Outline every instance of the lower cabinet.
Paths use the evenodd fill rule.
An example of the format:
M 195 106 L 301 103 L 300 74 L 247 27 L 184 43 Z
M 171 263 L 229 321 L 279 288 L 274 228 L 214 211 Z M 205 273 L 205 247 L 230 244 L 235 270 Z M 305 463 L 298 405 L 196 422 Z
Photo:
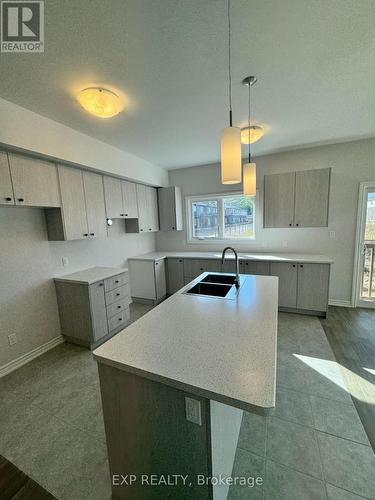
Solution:
M 184 262 L 182 258 L 168 258 L 166 265 L 167 289 L 168 294 L 172 294 L 176 292 L 184 286 Z
M 204 272 L 221 272 L 221 259 L 184 259 L 184 274 L 185 282 L 187 278 L 188 282 L 194 279 L 198 276 Z
M 127 326 L 130 318 L 129 304 L 130 296 L 128 271 L 118 275 L 107 278 L 88 285 L 72 281 L 63 281 L 63 279 L 55 279 L 55 283 L 57 296 L 62 334 L 67 340 L 92 349 Z
M 330 269 L 330 264 L 306 263 L 270 263 L 270 274 L 279 278 L 279 307 L 324 313 L 328 310 L 328 300 Z
M 244 274 L 259 275 L 269 275 L 270 273 L 270 263 L 268 262 L 248 260 L 241 260 L 239 264 L 240 264 L 240 273 Z M 230 272 L 234 272 L 236 271 L 232 271 Z
M 151 260 L 144 260 L 128 259 L 128 265 L 130 277 L 130 290 L 131 296 L 134 302 L 139 302 L 156 304 L 165 298 L 167 293 L 166 278 L 166 266 L 165 259 Z

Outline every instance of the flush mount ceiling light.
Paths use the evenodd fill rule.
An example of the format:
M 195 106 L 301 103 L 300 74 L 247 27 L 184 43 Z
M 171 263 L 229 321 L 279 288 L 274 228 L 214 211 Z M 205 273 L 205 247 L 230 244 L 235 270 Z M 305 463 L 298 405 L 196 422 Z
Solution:
M 243 168 L 243 191 L 245 195 L 256 196 L 256 163 L 252 161 L 251 154 L 251 140 L 246 144 L 248 144 L 248 163 L 245 164 Z M 242 81 L 243 85 L 247 85 L 249 90 L 248 111 L 248 125 L 247 129 L 250 130 L 252 129 L 251 122 L 251 87 L 257 82 L 257 78 L 254 76 L 249 76 Z
M 222 184 L 235 184 L 240 183 L 242 178 L 241 143 L 241 131 L 239 127 L 234 127 L 232 123 L 232 104 L 231 71 L 231 30 L 230 7 L 230 0 L 228 0 L 228 55 L 228 67 L 229 99 L 229 127 L 224 128 L 221 133 L 221 178 Z
M 117 115 L 121 111 L 122 107 L 120 98 L 113 92 L 107 89 L 99 87 L 90 87 L 79 92 L 77 99 L 83 108 L 90 113 L 98 117 L 107 118 Z
M 264 133 L 264 129 L 263 128 L 259 126 L 254 125 L 252 126 L 248 126 L 241 129 L 241 140 L 242 144 L 252 144 L 256 142 L 263 137 Z

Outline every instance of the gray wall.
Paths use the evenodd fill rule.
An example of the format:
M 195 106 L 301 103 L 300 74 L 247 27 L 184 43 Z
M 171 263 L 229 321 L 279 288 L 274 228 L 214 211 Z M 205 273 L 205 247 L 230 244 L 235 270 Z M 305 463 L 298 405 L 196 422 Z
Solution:
M 351 293 L 359 181 L 375 180 L 375 139 L 366 140 L 300 150 L 259 157 L 257 161 L 257 174 L 258 202 L 256 238 L 254 242 L 236 245 L 240 250 L 259 251 L 282 251 L 326 254 L 333 258 L 335 262 L 332 268 L 330 299 L 338 301 L 351 301 Z M 301 170 L 332 167 L 329 224 L 328 228 L 263 229 L 262 211 L 263 201 L 263 174 Z M 218 164 L 170 171 L 169 176 L 170 185 L 179 185 L 182 189 L 183 195 L 217 193 L 236 190 L 236 186 L 223 186 L 220 181 L 220 168 Z M 177 233 L 158 233 L 157 238 L 157 248 L 161 250 L 217 250 L 222 248 L 222 244 L 187 244 L 185 231 Z M 335 239 L 330 238 L 330 231 L 335 231 Z
M 155 250 L 155 234 L 137 235 L 124 233 L 124 221 L 114 221 L 108 238 L 81 241 L 63 242 L 48 242 L 47 237 L 44 211 L 39 209 L 0 207 L 0 367 L 26 353 L 42 345 L 60 334 L 60 329 L 55 291 L 52 277 L 97 265 L 124 267 L 127 257 Z M 10 333 L 17 333 L 17 344 L 10 346 L 7 338 Z M 62 267 L 62 257 L 69 257 L 69 266 Z

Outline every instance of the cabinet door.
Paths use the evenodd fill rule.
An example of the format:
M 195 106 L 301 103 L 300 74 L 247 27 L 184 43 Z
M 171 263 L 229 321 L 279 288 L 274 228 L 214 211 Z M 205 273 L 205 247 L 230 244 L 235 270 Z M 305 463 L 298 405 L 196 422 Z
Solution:
M 159 230 L 158 204 L 157 197 L 157 192 L 156 188 L 146 186 L 147 194 L 149 217 L 149 225 L 148 230 L 154 232 Z
M 13 184 L 16 205 L 43 207 L 61 207 L 57 171 L 56 165 L 49 162 L 21 156 L 9 154 L 9 160 L 11 176 Z
M 0 204 L 13 205 L 15 204 L 11 179 L 7 154 L 3 152 L 0 152 Z
M 157 302 L 166 296 L 166 280 L 165 263 L 165 259 L 162 259 L 155 262 L 155 281 L 156 297 Z
M 200 268 L 201 272 L 221 272 L 221 261 L 217 259 L 203 259 L 201 260 L 200 261 Z
M 270 273 L 270 263 L 268 262 L 257 261 L 247 260 L 241 260 L 240 263 L 240 273 L 254 275 L 269 275 Z
M 291 227 L 294 223 L 294 209 L 295 187 L 295 174 L 293 171 L 292 173 L 288 173 L 265 175 L 264 180 L 264 228 Z
M 174 186 L 167 187 L 158 189 L 158 206 L 159 210 L 160 230 L 163 231 L 171 231 L 175 230 L 176 226 L 175 196 Z
M 123 218 L 124 211 L 123 210 L 123 201 L 122 192 L 121 181 L 122 180 L 107 176 L 104 176 L 104 191 L 105 195 L 106 217 L 111 219 L 116 218 Z
M 321 227 L 328 226 L 328 212 L 329 200 L 330 178 L 330 168 L 326 169 L 320 169 L 296 172 L 295 216 L 295 226 L 302 227 Z
M 273 261 L 270 265 L 270 275 L 279 277 L 279 306 L 281 307 L 296 308 L 297 302 L 297 264 L 287 263 L 273 263 Z
M 137 201 L 136 184 L 131 182 L 125 181 L 121 181 L 123 202 L 123 206 L 124 218 L 138 218 L 138 208 Z
M 203 272 L 204 272 L 204 269 L 202 265 L 202 261 L 198 259 L 184 259 L 184 276 L 188 278 L 193 279 L 195 278 Z
M 175 258 L 167 258 L 167 289 L 169 294 L 172 294 L 181 289 L 184 285 L 184 272 L 183 259 Z
M 85 197 L 87 218 L 88 228 L 88 232 L 91 237 L 103 237 L 107 235 L 106 224 L 106 216 L 103 185 L 103 176 L 91 172 L 83 171 L 83 181 Z
M 92 321 L 93 327 L 93 340 L 96 341 L 108 334 L 108 328 L 106 308 L 105 299 L 104 288 L 104 284 L 102 280 L 101 282 L 95 283 L 89 287 L 90 304 Z
M 88 229 L 83 182 L 82 171 L 78 169 L 59 165 L 58 170 L 62 202 L 62 215 L 64 230 L 64 236 L 66 240 L 70 240 L 83 239 L 88 237 Z
M 138 216 L 139 232 L 145 232 L 149 230 L 149 221 L 148 204 L 148 200 L 146 186 L 137 183 L 136 188 L 138 204 Z
M 316 311 L 327 311 L 328 303 L 328 290 L 329 286 L 330 264 L 302 264 L 298 264 L 297 308 Z

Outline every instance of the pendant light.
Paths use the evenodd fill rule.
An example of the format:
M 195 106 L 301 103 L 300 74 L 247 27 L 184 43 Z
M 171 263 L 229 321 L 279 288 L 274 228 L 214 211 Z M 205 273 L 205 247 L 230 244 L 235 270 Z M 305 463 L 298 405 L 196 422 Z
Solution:
M 248 163 L 245 164 L 243 168 L 243 191 L 245 195 L 256 196 L 256 163 L 252 161 L 251 154 L 251 144 L 249 140 L 248 147 Z M 257 78 L 253 76 L 250 76 L 245 78 L 242 82 L 244 85 L 248 86 L 249 92 L 249 97 L 248 120 L 248 125 L 249 131 L 251 128 L 251 87 L 257 82 Z
M 242 170 L 241 165 L 242 161 L 241 156 L 241 129 L 238 127 L 234 127 L 232 123 L 232 95 L 231 72 L 231 29 L 230 6 L 230 0 L 228 1 L 228 55 L 229 97 L 229 127 L 224 128 L 221 133 L 221 178 L 222 184 L 236 184 L 241 182 L 242 178 Z

